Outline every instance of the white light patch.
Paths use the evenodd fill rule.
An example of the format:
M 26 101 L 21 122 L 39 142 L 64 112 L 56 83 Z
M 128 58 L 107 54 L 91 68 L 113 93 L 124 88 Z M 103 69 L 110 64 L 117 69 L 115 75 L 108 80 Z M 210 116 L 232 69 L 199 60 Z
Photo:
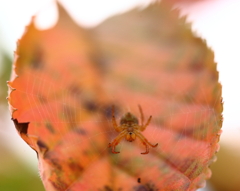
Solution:
M 41 30 L 43 30 L 51 28 L 55 25 L 58 19 L 58 15 L 56 3 L 53 1 L 48 3 L 44 6 L 42 8 L 36 15 L 35 23 L 37 28 Z
M 64 6 L 68 11 L 72 17 L 76 20 L 77 23 L 85 27 L 91 27 L 95 26 L 103 21 L 112 15 L 117 14 L 119 14 L 131 9 L 137 6 L 141 8 L 142 7 L 147 6 L 153 0 L 123 0 L 119 1 L 107 0 L 100 0 L 102 1 L 96 0 L 81 1 L 71 0 L 59 0 Z
M 228 1 L 224 0 L 218 1 L 209 1 L 200 4 L 193 7 L 184 8 L 182 12 L 184 14 L 188 13 L 188 20 L 192 22 L 193 29 L 198 35 L 207 40 L 208 46 L 212 48 L 214 52 L 215 56 L 215 60 L 218 64 L 219 78 L 221 83 L 223 87 L 223 93 L 224 109 L 223 114 L 224 118 L 223 125 L 223 130 L 231 128 L 238 129 L 240 135 L 240 116 L 239 118 L 240 110 L 240 90 L 239 86 L 240 78 L 239 71 L 240 73 L 240 58 L 239 54 L 240 46 L 240 27 L 239 23 L 240 13 L 240 0 L 230 0 Z

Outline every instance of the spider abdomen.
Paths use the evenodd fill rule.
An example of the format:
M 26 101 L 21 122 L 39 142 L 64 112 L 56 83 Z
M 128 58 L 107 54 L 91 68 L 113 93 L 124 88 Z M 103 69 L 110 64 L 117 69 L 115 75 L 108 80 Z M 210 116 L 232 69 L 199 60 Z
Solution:
M 129 132 L 128 134 L 127 132 L 126 139 L 126 140 L 131 142 L 135 140 L 136 138 L 136 137 L 135 133 L 131 132 Z

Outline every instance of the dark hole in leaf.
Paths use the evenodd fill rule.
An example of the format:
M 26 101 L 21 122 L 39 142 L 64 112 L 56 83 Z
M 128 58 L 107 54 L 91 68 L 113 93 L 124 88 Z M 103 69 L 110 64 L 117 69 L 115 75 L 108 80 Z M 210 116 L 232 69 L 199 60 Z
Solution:
M 24 123 L 19 123 L 17 119 L 13 119 L 12 117 L 12 119 L 16 128 L 20 134 L 24 133 L 22 134 L 27 134 L 28 128 L 28 126 L 30 122 Z

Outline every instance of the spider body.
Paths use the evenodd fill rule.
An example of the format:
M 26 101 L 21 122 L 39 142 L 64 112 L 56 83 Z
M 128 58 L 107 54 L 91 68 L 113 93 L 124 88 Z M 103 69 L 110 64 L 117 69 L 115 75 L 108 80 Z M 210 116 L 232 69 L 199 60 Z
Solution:
M 125 137 L 127 141 L 131 142 L 135 140 L 136 138 L 136 133 L 135 135 L 134 130 L 138 128 L 138 120 L 134 115 L 129 112 L 127 113 L 121 118 L 120 123 L 120 124 L 122 128 L 122 130 L 126 130 L 127 132 L 127 133 Z
M 158 144 L 153 145 L 142 135 L 140 131 L 144 131 L 149 124 L 151 120 L 152 116 L 150 116 L 146 124 L 145 125 L 143 124 L 144 118 L 144 116 L 141 108 L 139 105 L 139 108 L 141 116 L 141 125 L 139 125 L 139 123 L 138 119 L 134 115 L 129 112 L 128 112 L 121 118 L 120 122 L 120 126 L 118 126 L 116 121 L 114 111 L 114 107 L 112 107 L 112 122 L 114 129 L 118 132 L 120 132 L 118 136 L 114 139 L 112 143 L 109 143 L 109 147 L 112 147 L 112 153 L 116 154 L 121 152 L 117 152 L 116 153 L 115 148 L 124 137 L 127 141 L 131 142 L 135 140 L 138 137 L 146 147 L 146 152 L 140 154 L 148 154 L 149 152 L 149 145 L 152 147 L 156 147 Z

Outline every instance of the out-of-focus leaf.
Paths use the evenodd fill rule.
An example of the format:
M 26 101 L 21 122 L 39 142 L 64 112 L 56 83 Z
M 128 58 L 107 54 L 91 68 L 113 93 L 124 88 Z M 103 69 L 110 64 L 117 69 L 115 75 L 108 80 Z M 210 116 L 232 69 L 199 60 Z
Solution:
M 101 60 L 105 60 L 105 90 L 114 102 L 126 112 L 129 107 L 134 113 L 138 113 L 136 105 L 141 104 L 147 114 L 153 116 L 153 121 L 144 134 L 154 143 L 158 141 L 159 147 L 151 150 L 152 155 L 145 157 L 138 157 L 139 152 L 127 143 L 123 145 L 125 154 L 113 157 L 118 159 L 117 163 L 113 162 L 117 167 L 121 167 L 124 172 L 129 172 L 129 177 L 141 177 L 145 184 L 152 183 L 161 190 L 193 190 L 202 186 L 203 180 L 211 176 L 208 167 L 210 161 L 214 160 L 214 155 L 219 146 L 217 144 L 222 123 L 222 115 L 221 86 L 218 81 L 218 74 L 213 52 L 201 38 L 195 36 L 185 18 L 179 18 L 179 10 L 174 10 L 165 3 L 154 3 L 143 10 L 133 10 L 127 13 L 109 19 L 95 29 L 93 35 L 100 46 Z M 128 184 L 129 188 L 137 185 L 134 181 Z M 124 183 L 124 177 L 118 181 Z M 142 160 L 140 164 L 134 161 Z
M 59 4 L 59 20 L 54 28 L 44 31 L 38 31 L 32 21 L 19 43 L 15 56 L 15 66 L 9 86 L 9 104 L 15 126 L 23 139 L 38 153 L 40 174 L 46 190 L 74 191 L 81 190 L 186 190 L 191 191 L 203 186 L 206 178 L 210 176 L 209 164 L 215 160 L 214 155 L 218 148 L 218 142 L 222 120 L 221 86 L 218 81 L 218 74 L 212 50 L 208 48 L 205 41 L 194 35 L 184 18 L 179 18 L 178 10 L 174 10 L 165 3 L 156 2 L 141 10 L 137 8 L 126 13 L 110 18 L 94 29 L 86 31 L 75 24 Z M 140 154 L 144 147 L 137 141 L 131 143 L 124 141 L 116 149 L 121 149 L 121 153 L 116 155 L 109 152 L 108 145 L 118 134 L 114 132 L 111 122 L 111 106 L 115 104 L 117 119 L 130 110 L 135 116 L 139 113 L 137 104 L 142 106 L 146 118 L 152 114 L 153 119 L 143 134 L 150 142 L 159 144 L 157 148 L 151 148 L 150 153 L 146 155 Z
M 39 167 L 42 180 L 47 190 L 65 190 L 72 184 L 82 177 L 93 163 L 104 157 L 100 154 L 106 150 L 108 142 L 101 128 L 101 116 L 97 112 L 102 104 L 103 112 L 105 108 L 100 87 L 100 76 L 94 58 L 94 49 L 91 42 L 88 38 L 87 33 L 73 22 L 63 8 L 59 4 L 59 20 L 54 28 L 44 31 L 40 31 L 35 27 L 33 19 L 30 25 L 26 28 L 26 32 L 19 41 L 15 55 L 14 68 L 9 86 L 9 105 L 14 123 L 20 135 L 38 154 L 40 166 Z

